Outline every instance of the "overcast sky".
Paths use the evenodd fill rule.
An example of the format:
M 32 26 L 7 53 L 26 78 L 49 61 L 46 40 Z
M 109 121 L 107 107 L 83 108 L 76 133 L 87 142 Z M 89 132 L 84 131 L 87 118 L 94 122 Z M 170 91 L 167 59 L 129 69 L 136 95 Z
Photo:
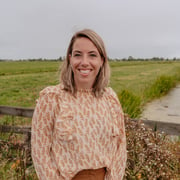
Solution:
M 90 28 L 96 31 L 104 40 L 109 58 L 127 58 L 130 56 L 137 58 L 143 58 L 162 57 L 167 58 L 180 57 L 180 0 L 27 0 L 0 0 L 0 59 L 17 59 L 40 58 L 45 58 L 49 59 L 64 56 L 71 37 L 76 31 L 86 28 Z

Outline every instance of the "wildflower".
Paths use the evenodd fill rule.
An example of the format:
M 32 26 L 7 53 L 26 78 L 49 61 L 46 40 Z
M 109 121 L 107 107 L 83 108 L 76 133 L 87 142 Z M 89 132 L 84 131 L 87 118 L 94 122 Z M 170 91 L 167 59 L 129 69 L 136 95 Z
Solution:
M 12 164 L 11 169 L 15 169 L 20 163 L 20 162 L 19 158 L 17 161 L 16 159 L 16 162 Z
M 20 164 L 20 160 L 18 160 L 20 159 L 16 160 L 16 165 L 19 165 Z
M 141 179 L 141 173 L 138 173 L 137 176 L 138 179 Z
M 16 167 L 16 163 L 13 163 L 11 167 L 11 169 L 15 169 Z

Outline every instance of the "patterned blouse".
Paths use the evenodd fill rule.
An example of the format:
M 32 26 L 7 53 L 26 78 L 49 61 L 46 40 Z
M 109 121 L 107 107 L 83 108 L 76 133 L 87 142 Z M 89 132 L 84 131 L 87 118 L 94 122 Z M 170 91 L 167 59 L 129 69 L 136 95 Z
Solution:
M 96 98 L 93 94 L 92 90 L 82 90 L 78 91 L 76 97 L 72 96 L 69 92 L 63 90 L 63 85 L 60 84 L 56 86 L 51 86 L 46 88 L 40 92 L 40 96 L 37 102 L 32 121 L 32 138 L 31 142 L 32 148 L 32 157 L 38 178 L 42 180 L 71 180 L 75 174 L 84 169 L 97 169 L 105 166 L 107 170 L 105 180 L 121 180 L 124 174 L 126 163 L 127 154 L 126 149 L 126 141 L 124 123 L 124 115 L 116 94 L 110 87 L 106 88 L 102 97 Z

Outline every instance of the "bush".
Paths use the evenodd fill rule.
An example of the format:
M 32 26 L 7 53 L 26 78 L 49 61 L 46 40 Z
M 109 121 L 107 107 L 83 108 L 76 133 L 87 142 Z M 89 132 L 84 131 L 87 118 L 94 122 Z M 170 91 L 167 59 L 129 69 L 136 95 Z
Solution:
M 124 179 L 129 180 L 143 179 L 144 180 L 157 180 L 155 179 L 162 180 L 160 179 L 166 180 L 180 179 L 179 172 L 180 168 L 179 164 L 180 156 L 177 158 L 178 154 L 175 153 L 180 152 L 180 142 L 173 142 L 164 134 L 157 132 L 151 130 L 144 126 L 144 124 L 139 121 L 135 121 L 131 120 L 127 117 L 125 119 L 126 128 L 127 146 L 128 156 L 126 170 Z

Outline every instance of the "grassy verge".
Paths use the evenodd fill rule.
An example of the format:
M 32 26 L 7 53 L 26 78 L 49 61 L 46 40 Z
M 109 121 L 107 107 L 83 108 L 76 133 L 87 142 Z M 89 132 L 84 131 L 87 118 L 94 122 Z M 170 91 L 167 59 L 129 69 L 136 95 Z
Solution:
M 142 112 L 143 106 L 148 102 L 161 97 L 165 95 L 173 88 L 178 84 L 180 83 L 180 70 L 176 68 L 175 75 L 168 76 L 166 75 L 162 75 L 158 77 L 153 81 L 145 86 L 146 87 L 142 90 L 141 95 L 137 95 L 131 91 L 126 89 L 119 92 L 118 95 L 119 98 L 121 102 L 124 112 L 128 114 L 131 118 L 138 118 Z

